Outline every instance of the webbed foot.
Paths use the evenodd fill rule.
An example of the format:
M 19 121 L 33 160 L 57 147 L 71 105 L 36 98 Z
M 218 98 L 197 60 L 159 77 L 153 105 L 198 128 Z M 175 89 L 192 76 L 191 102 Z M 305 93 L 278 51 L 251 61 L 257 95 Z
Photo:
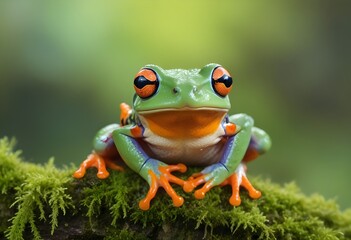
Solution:
M 94 152 L 89 155 L 88 155 L 87 159 L 82 162 L 78 170 L 77 169 L 73 175 L 74 178 L 79 178 L 77 179 L 84 177 L 85 173 L 88 168 L 94 167 L 98 169 L 97 176 L 100 179 L 104 179 L 108 177 L 109 176 L 109 172 L 107 171 L 106 166 L 111 169 L 119 171 L 124 171 L 123 167 L 119 166 L 112 161 L 112 160 L 108 158 L 104 158 L 97 154 L 97 153 Z
M 223 182 L 219 185 L 222 186 L 231 185 L 232 189 L 232 194 L 229 200 L 230 204 L 234 206 L 238 206 L 241 204 L 240 191 L 240 186 L 243 186 L 249 192 L 249 196 L 254 199 L 257 199 L 261 197 L 261 192 L 255 189 L 250 182 L 246 176 L 244 166 L 240 164 L 236 172 L 229 177 Z
M 213 187 L 212 181 L 206 181 L 205 176 L 206 178 L 206 175 L 202 173 L 196 173 L 191 176 L 188 179 L 184 184 L 183 186 L 183 190 L 186 192 L 191 192 L 198 186 L 202 184 L 204 184 L 205 185 L 201 188 L 195 191 L 194 195 L 196 199 L 202 199 L 204 198 L 206 193 Z
M 234 206 L 238 206 L 241 204 L 240 193 L 240 185 L 247 189 L 251 198 L 256 199 L 261 196 L 261 192 L 255 189 L 250 182 L 246 176 L 245 171 L 245 166 L 242 164 L 240 164 L 234 174 L 231 175 L 219 183 L 216 179 L 209 177 L 209 174 L 201 173 L 197 173 L 193 175 L 184 183 L 183 188 L 184 192 L 190 192 L 194 190 L 198 186 L 204 184 L 201 188 L 195 191 L 194 195 L 196 199 L 203 199 L 208 191 L 213 187 L 217 185 L 222 186 L 220 187 L 227 185 L 231 185 L 232 189 L 232 194 L 229 200 L 230 204 Z
M 175 171 L 179 171 L 183 173 L 187 170 L 186 166 L 183 164 L 178 164 L 174 165 L 160 166 L 158 168 L 158 173 L 156 174 L 154 170 L 149 169 L 148 174 L 150 178 L 150 187 L 146 197 L 139 202 L 139 207 L 143 210 L 148 210 L 150 207 L 150 202 L 155 196 L 157 192 L 159 187 L 162 187 L 172 199 L 174 206 L 179 207 L 183 205 L 184 199 L 175 192 L 170 183 L 175 183 L 183 187 L 185 181 L 171 174 L 171 172 Z
M 186 192 L 191 192 L 197 187 L 203 184 L 204 184 L 200 189 L 196 190 L 194 194 L 196 199 L 202 199 L 204 198 L 206 193 L 213 187 L 218 185 L 222 183 L 230 174 L 227 169 L 224 165 L 220 163 L 216 163 L 205 168 L 202 172 L 193 174 L 184 184 L 182 189 Z

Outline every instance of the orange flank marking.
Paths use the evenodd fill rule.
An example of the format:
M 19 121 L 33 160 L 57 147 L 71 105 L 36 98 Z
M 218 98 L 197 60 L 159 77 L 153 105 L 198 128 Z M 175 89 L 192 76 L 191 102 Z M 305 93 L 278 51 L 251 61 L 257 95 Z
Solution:
M 160 136 L 171 139 L 176 139 L 197 138 L 206 136 L 211 134 L 215 132 L 218 128 L 222 120 L 226 113 L 225 111 L 207 110 L 171 110 L 167 111 L 163 111 L 150 113 L 144 113 L 140 115 L 145 118 L 147 122 L 148 126 L 152 132 Z
M 252 148 L 248 148 L 246 152 L 242 161 L 244 162 L 248 162 L 253 160 L 257 158 L 259 155 L 258 151 L 256 151 L 256 150 Z
M 92 154 L 88 155 L 87 159 L 83 161 L 78 170 L 77 169 L 73 175 L 74 178 L 79 178 L 77 179 L 84 177 L 85 173 L 86 173 L 86 169 L 93 167 L 97 168 L 98 170 L 97 177 L 101 179 L 105 179 L 109 176 L 109 172 L 106 170 L 106 166 L 114 170 L 123 171 L 123 167 L 119 166 L 116 164 L 110 159 L 101 157 L 96 153 L 93 152 Z
M 126 125 L 126 121 L 128 118 L 130 114 L 131 108 L 128 104 L 124 103 L 121 103 L 120 106 L 120 112 L 121 110 L 120 117 L 120 122 L 122 126 Z
M 238 177 L 237 173 L 233 174 L 220 184 L 220 186 L 231 185 L 232 189 L 232 194 L 229 200 L 230 204 L 234 206 L 239 206 L 241 203 L 241 199 L 239 194 L 240 192 L 240 186 L 242 186 L 247 189 L 251 198 L 256 199 L 260 197 L 261 196 L 261 192 L 255 189 L 249 181 L 247 177 L 243 174 L 241 178 L 241 181 L 239 181 Z
M 141 127 L 139 126 L 133 126 L 135 127 L 131 128 L 131 130 L 130 130 L 132 134 L 135 138 L 139 138 L 143 136 L 143 131 Z
M 164 166 L 159 167 L 160 175 L 158 179 L 156 175 L 152 170 L 147 171 L 151 179 L 150 187 L 146 197 L 139 202 L 139 207 L 143 210 L 148 210 L 150 207 L 150 202 L 155 196 L 159 187 L 162 187 L 172 199 L 174 206 L 179 207 L 183 205 L 184 199 L 175 192 L 170 183 L 175 183 L 181 186 L 184 184 L 184 180 L 178 178 L 171 174 L 172 171 L 176 171 L 185 172 L 187 168 L 184 164 L 180 164 L 176 165 Z
M 233 123 L 229 123 L 225 125 L 225 131 L 226 135 L 231 136 L 235 134 L 236 132 L 236 125 Z

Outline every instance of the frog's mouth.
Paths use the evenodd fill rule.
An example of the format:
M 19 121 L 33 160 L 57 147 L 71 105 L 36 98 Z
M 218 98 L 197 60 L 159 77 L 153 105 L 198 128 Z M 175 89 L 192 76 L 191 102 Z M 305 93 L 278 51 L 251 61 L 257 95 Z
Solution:
M 142 121 L 153 133 L 166 138 L 197 138 L 206 136 L 212 134 L 217 131 L 220 126 L 223 119 L 228 111 L 227 109 L 213 108 L 183 108 L 179 109 L 172 109 L 152 110 L 139 112 Z

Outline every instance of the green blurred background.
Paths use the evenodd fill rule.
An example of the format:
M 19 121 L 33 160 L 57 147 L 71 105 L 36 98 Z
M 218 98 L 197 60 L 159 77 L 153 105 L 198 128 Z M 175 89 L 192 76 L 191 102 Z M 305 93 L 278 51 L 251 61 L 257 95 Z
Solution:
M 280 183 L 296 181 L 306 194 L 318 192 L 329 198 L 336 198 L 342 208 L 350 207 L 351 195 L 350 189 L 351 151 L 350 141 L 351 99 L 350 95 L 351 83 L 351 18 L 349 1 L 161 1 L 0 1 L 0 136 L 15 136 L 18 140 L 18 148 L 23 149 L 26 161 L 43 162 L 54 155 L 57 166 L 74 162 L 77 166 L 91 150 L 92 139 L 98 129 L 107 124 L 118 121 L 120 101 L 131 103 L 133 92 L 132 82 L 135 74 L 144 64 L 151 63 L 167 68 L 199 68 L 210 62 L 220 63 L 231 72 L 235 79 L 235 86 L 231 94 L 232 108 L 231 113 L 245 112 L 254 117 L 257 125 L 267 131 L 272 136 L 273 148 L 269 153 L 249 165 L 249 174 L 261 175 Z

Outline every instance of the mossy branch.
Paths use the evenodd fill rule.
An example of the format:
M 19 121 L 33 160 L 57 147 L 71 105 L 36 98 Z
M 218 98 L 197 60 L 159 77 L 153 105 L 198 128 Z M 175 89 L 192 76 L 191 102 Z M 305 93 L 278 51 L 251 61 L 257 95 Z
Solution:
M 96 171 L 90 170 L 84 180 L 75 180 L 71 176 L 75 168 L 56 169 L 51 159 L 46 165 L 38 165 L 22 162 L 19 151 L 13 151 L 14 142 L 6 138 L 0 140 L 0 238 L 17 239 L 200 239 L 351 239 L 351 209 L 341 213 L 335 201 L 327 201 L 319 195 L 305 197 L 293 183 L 282 186 L 257 178 L 251 180 L 264 195 L 258 200 L 253 200 L 248 197 L 245 191 L 241 191 L 242 203 L 240 207 L 233 207 L 228 203 L 230 188 L 213 188 L 202 201 L 197 200 L 190 194 L 184 194 L 180 188 L 174 187 L 185 199 L 185 204 L 179 208 L 173 207 L 170 198 L 160 191 L 153 201 L 149 211 L 141 211 L 138 207 L 138 202 L 146 193 L 148 189 L 147 183 L 132 171 L 121 172 L 112 172 L 107 180 L 98 180 L 95 175 Z

